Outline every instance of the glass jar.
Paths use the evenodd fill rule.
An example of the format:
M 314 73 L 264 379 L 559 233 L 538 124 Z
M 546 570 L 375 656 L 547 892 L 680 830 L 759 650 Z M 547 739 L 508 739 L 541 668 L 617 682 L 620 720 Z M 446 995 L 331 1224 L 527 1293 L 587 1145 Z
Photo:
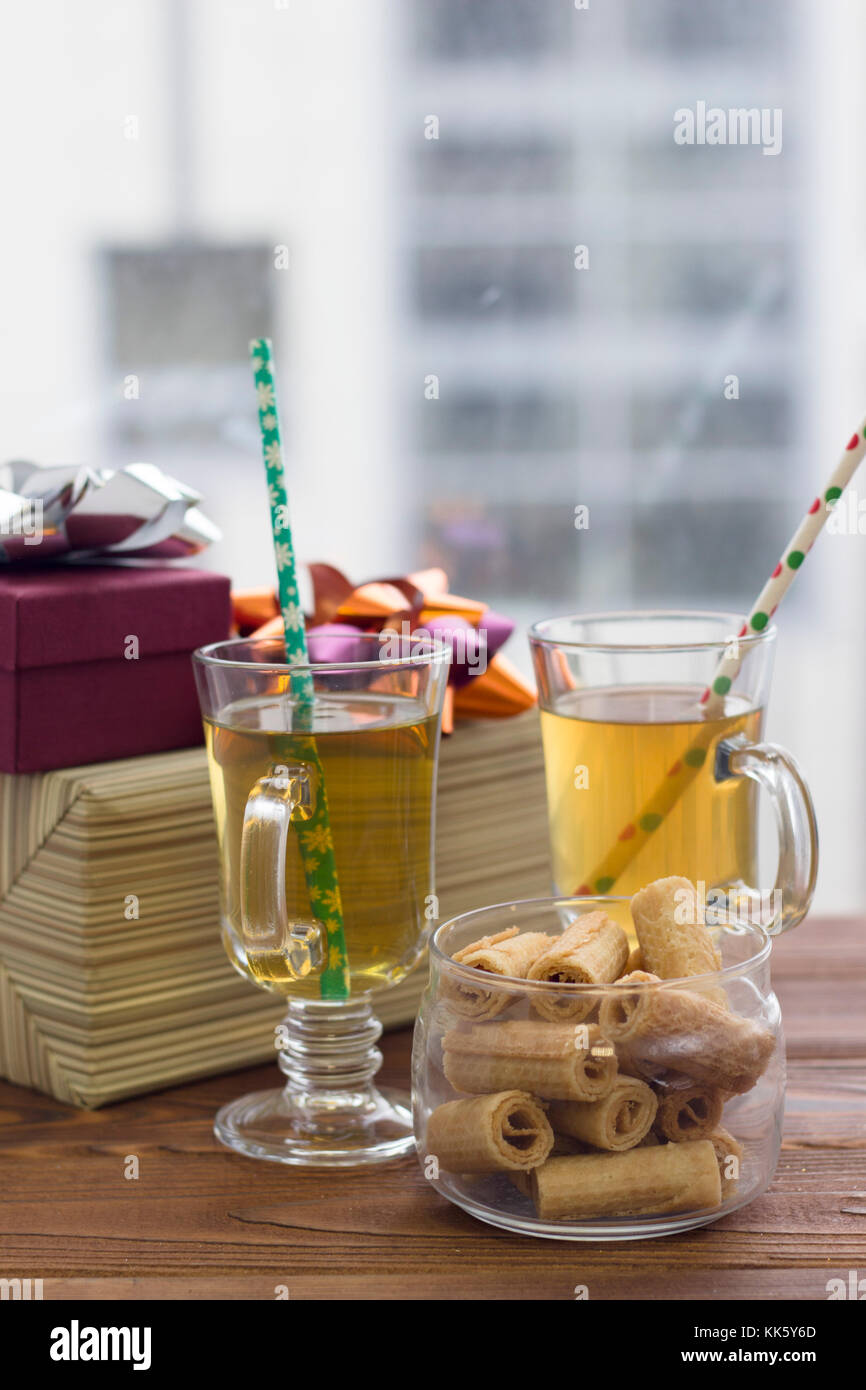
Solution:
M 413 1101 L 416 1147 L 425 1176 L 444 1197 L 485 1222 L 520 1233 L 559 1239 L 628 1239 L 664 1235 L 707 1224 L 741 1207 L 766 1190 L 773 1176 L 780 1147 L 785 1075 L 781 1012 L 770 982 L 771 939 L 759 925 L 733 919 L 709 929 L 722 961 L 718 972 L 674 980 L 642 978 L 602 985 L 564 984 L 490 973 L 452 959 L 465 947 L 502 932 L 560 934 L 581 915 L 602 909 L 634 938 L 627 898 L 531 899 L 492 906 L 457 917 L 439 927 L 430 946 L 430 976 L 417 1021 L 413 1049 Z

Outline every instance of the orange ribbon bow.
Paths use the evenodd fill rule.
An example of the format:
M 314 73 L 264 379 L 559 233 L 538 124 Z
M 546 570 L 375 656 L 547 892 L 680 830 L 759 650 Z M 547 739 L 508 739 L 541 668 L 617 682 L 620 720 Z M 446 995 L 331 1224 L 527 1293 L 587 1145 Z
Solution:
M 451 733 L 455 718 L 509 717 L 534 706 L 536 694 L 511 661 L 498 650 L 514 628 L 511 621 L 493 613 L 484 603 L 449 593 L 447 575 L 438 567 L 394 579 L 378 579 L 355 587 L 337 568 L 324 564 L 310 564 L 315 606 L 306 623 L 310 633 L 326 623 L 349 623 L 364 631 L 377 631 L 409 623 L 412 631 L 421 627 L 447 640 L 449 621 L 457 629 L 470 627 L 484 637 L 479 650 L 486 653 L 486 662 L 479 662 L 477 671 L 470 666 L 452 666 L 443 714 L 443 732 Z M 274 636 L 283 633 L 276 593 L 265 589 L 234 591 L 232 597 L 235 630 L 242 636 Z

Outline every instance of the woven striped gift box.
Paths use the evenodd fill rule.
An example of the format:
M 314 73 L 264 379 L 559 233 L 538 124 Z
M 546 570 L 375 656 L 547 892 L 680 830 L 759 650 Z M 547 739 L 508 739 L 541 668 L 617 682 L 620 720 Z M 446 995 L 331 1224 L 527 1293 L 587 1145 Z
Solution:
M 36 774 L 0 774 L 0 1074 L 73 1104 L 88 1107 L 273 1058 L 273 1028 L 284 1012 L 284 1004 L 236 975 L 223 952 L 219 932 L 216 846 L 204 749 L 194 748 Z M 512 718 L 463 723 L 442 743 L 437 806 L 437 885 L 441 919 L 486 904 L 550 891 L 543 766 L 537 711 Z M 427 976 L 424 964 L 401 984 L 376 996 L 375 1008 L 386 1028 L 411 1022 Z M 138 917 L 129 918 L 128 896 L 138 899 Z

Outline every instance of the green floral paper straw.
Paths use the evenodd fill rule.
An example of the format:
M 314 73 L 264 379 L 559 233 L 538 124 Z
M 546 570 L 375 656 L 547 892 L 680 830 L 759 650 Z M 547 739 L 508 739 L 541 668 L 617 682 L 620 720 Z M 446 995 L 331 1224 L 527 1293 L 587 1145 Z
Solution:
M 298 590 L 295 555 L 289 521 L 288 502 L 283 465 L 270 339 L 260 339 L 250 342 L 250 352 L 255 381 L 264 461 L 266 470 L 278 580 L 279 599 L 284 628 L 286 659 L 289 667 L 309 665 L 304 618 Z M 307 819 L 294 822 L 299 844 L 312 911 L 326 926 L 328 945 L 327 962 L 319 980 L 322 998 L 346 998 L 350 994 L 349 973 L 341 900 L 332 835 L 329 820 L 324 775 L 313 736 L 302 740 L 303 755 L 318 773 L 318 789 L 313 814 Z M 306 708 L 311 722 L 314 693 L 310 671 L 299 671 L 289 679 L 298 696 L 299 714 Z

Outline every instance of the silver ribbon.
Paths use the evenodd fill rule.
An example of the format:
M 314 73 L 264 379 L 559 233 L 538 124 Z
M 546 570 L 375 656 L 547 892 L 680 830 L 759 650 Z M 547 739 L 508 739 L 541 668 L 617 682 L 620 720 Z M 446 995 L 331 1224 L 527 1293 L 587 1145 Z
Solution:
M 108 556 L 171 559 L 194 555 L 221 538 L 221 533 L 198 508 L 202 496 L 150 463 L 134 463 L 118 469 L 83 466 L 46 467 L 18 461 L 0 465 L 0 563 Z

